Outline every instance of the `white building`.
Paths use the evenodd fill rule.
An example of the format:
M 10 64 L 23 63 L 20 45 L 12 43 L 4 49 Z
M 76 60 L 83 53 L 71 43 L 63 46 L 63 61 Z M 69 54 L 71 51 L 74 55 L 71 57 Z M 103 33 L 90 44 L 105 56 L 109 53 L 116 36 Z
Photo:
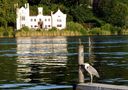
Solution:
M 25 7 L 17 8 L 16 14 L 17 12 L 16 23 L 16 28 L 17 30 L 22 28 L 22 27 L 26 26 L 33 29 L 39 29 L 37 28 L 44 29 L 51 29 L 52 27 L 56 27 L 58 29 L 62 29 L 66 28 L 66 19 L 67 15 L 62 13 L 58 8 L 58 11 L 56 13 L 52 13 L 52 12 L 51 10 L 51 14 L 50 16 L 46 15 L 48 16 L 43 15 L 43 9 L 42 7 L 38 7 L 38 15 L 34 16 L 30 16 L 29 8 L 29 4 L 27 3 L 26 5 L 25 3 Z

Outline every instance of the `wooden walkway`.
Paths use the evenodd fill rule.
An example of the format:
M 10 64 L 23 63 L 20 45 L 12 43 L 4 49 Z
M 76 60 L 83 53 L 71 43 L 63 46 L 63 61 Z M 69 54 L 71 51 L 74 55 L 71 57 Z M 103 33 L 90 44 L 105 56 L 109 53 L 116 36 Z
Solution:
M 81 83 L 83 84 L 78 84 L 76 88 L 76 90 L 128 90 L 128 86 L 114 85 L 104 84 L 94 83 L 90 84 L 92 83 Z

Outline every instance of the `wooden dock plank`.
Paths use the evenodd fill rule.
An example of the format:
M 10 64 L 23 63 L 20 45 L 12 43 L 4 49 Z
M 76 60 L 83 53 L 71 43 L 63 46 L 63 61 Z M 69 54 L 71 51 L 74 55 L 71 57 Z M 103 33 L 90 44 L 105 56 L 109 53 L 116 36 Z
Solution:
M 81 83 L 83 84 L 78 84 L 76 90 L 128 90 L 128 86 L 114 85 L 104 84 L 94 83 L 90 84 L 92 83 Z

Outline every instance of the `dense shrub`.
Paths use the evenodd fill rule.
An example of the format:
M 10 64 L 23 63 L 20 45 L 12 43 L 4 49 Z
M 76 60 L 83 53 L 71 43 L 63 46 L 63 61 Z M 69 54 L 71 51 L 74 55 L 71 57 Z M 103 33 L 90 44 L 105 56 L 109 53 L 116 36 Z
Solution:
M 111 24 L 108 23 L 104 24 L 102 27 L 101 25 L 101 29 L 107 31 L 111 31 L 113 26 Z
M 29 31 L 30 29 L 26 26 L 20 29 L 22 31 Z
M 67 30 L 73 31 L 77 31 L 83 33 L 81 34 L 86 34 L 87 32 L 87 31 L 81 24 L 73 22 L 68 22 L 67 25 Z
M 101 35 L 102 33 L 102 32 L 101 28 L 99 28 L 95 27 L 97 28 L 92 28 L 89 32 L 89 34 L 94 35 Z

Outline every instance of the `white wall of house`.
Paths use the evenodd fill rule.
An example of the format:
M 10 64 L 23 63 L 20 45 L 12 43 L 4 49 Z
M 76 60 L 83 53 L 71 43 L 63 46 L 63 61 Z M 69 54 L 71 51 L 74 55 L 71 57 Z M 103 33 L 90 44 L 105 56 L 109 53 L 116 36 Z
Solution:
M 58 8 L 58 11 L 57 12 L 53 14 L 52 12 L 51 15 L 52 16 L 49 16 L 43 15 L 43 8 L 41 7 L 38 8 L 38 15 L 36 16 L 30 16 L 29 11 L 29 4 L 27 4 L 29 3 L 25 4 L 25 7 L 17 8 L 16 14 L 17 12 L 16 23 L 16 28 L 17 30 L 23 28 L 21 27 L 28 26 L 30 28 L 36 29 L 40 28 L 45 29 L 51 29 L 52 27 L 56 27 L 58 29 L 62 29 L 66 28 L 66 19 L 67 15 L 62 13 Z
M 66 28 L 66 14 L 63 14 L 58 8 L 58 11 L 54 14 L 50 15 L 52 16 L 52 22 L 53 20 L 52 24 L 52 27 L 55 27 L 59 29 L 63 29 Z

